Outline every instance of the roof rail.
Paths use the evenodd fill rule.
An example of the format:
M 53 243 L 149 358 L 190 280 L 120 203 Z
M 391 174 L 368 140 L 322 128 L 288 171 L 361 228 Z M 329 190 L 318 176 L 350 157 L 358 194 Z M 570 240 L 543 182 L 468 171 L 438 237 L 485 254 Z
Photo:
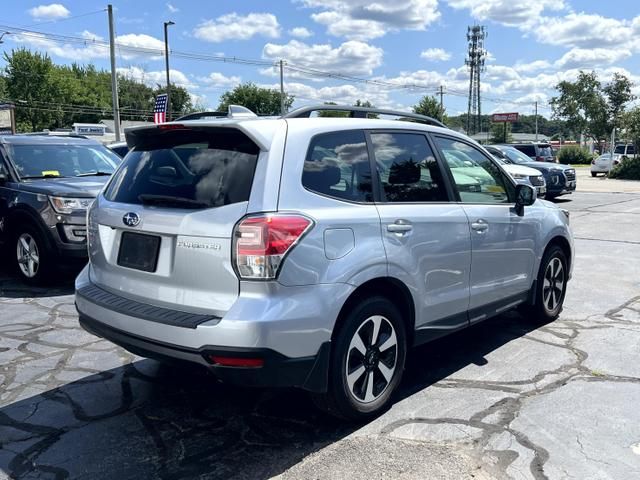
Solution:
M 178 121 L 195 120 L 217 118 L 254 118 L 258 116 L 248 108 L 238 105 L 229 105 L 227 112 L 211 111 L 197 112 L 185 115 L 173 121 Z
M 447 128 L 445 124 L 431 117 L 410 112 L 406 112 L 368 107 L 333 105 L 323 104 L 321 105 L 308 106 L 299 108 L 283 116 L 283 118 L 308 118 L 312 112 L 327 111 L 335 111 L 348 112 L 350 118 L 368 118 L 367 114 L 391 115 L 400 117 L 409 121 L 414 121 L 440 127 Z

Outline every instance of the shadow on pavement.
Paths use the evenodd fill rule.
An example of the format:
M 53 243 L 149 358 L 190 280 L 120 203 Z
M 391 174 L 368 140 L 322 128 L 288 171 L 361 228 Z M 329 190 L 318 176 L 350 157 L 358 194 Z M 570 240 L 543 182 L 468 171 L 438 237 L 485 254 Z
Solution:
M 305 392 L 290 390 L 249 390 L 220 385 L 206 372 L 188 367 L 169 367 L 151 360 L 142 360 L 116 368 L 102 370 L 100 363 L 106 352 L 91 353 L 91 370 L 85 369 L 88 376 L 0 408 L 0 469 L 13 478 L 82 478 L 101 479 L 154 478 L 172 479 L 185 478 L 240 478 L 261 479 L 280 474 L 312 453 L 350 434 L 358 427 L 329 417 L 315 409 Z M 401 400 L 448 376 L 469 364 L 487 365 L 485 355 L 536 328 L 514 314 L 508 314 L 414 350 L 410 356 L 405 377 L 396 399 Z M 64 378 L 66 362 L 57 362 L 57 378 Z
M 7 254 L 0 254 L 0 297 L 15 298 L 39 298 L 43 297 L 67 295 L 73 294 L 74 290 L 74 280 L 82 268 L 78 266 L 68 267 L 63 269 L 55 275 L 52 279 L 42 286 L 37 286 L 29 285 L 21 281 L 18 273 L 14 272 L 6 255 Z

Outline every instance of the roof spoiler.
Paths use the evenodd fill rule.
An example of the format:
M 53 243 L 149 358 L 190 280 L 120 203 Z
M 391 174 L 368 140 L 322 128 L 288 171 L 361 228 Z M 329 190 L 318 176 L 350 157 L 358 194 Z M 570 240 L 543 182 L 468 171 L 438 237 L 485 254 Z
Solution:
M 257 115 L 249 109 L 243 106 L 237 105 L 229 105 L 227 111 L 228 112 L 211 111 L 197 112 L 185 115 L 173 121 L 176 122 L 190 120 L 194 120 L 218 118 L 238 119 L 239 118 L 257 118 Z
M 337 105 L 323 104 L 318 105 L 302 107 L 291 112 L 283 116 L 283 118 L 306 118 L 310 117 L 312 112 L 328 111 L 332 112 L 339 111 L 348 113 L 350 118 L 370 118 L 369 114 L 378 115 L 388 115 L 397 116 L 401 120 L 423 123 L 444 128 L 448 128 L 445 124 L 431 117 L 410 112 L 406 112 L 368 107 L 349 106 Z

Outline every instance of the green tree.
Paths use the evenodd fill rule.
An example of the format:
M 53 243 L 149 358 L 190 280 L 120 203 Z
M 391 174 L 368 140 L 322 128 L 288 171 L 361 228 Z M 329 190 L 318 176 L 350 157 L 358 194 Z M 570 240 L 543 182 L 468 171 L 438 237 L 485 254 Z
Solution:
M 431 117 L 437 119 L 443 119 L 445 112 L 441 109 L 440 104 L 437 98 L 433 96 L 426 95 L 422 97 L 418 103 L 412 107 L 414 113 L 423 115 Z
M 575 82 L 563 81 L 555 85 L 559 95 L 551 100 L 554 118 L 565 119 L 568 128 L 572 130 L 576 136 L 584 134 L 598 142 L 608 138 L 612 131 L 616 126 L 628 102 L 633 99 L 631 92 L 632 84 L 628 78 L 621 74 L 616 73 L 610 83 L 604 86 L 599 80 L 595 72 L 588 73 L 581 71 Z
M 280 94 L 279 90 L 263 88 L 259 87 L 253 83 L 249 82 L 238 85 L 233 90 L 225 92 L 220 98 L 219 111 L 226 111 L 229 105 L 240 105 L 249 109 L 259 115 L 277 115 L 281 114 Z M 285 93 L 285 107 L 287 110 L 292 106 L 295 97 Z
M 622 117 L 622 125 L 624 134 L 635 146 L 636 156 L 640 155 L 640 105 L 625 113 Z
M 122 120 L 148 120 L 153 117 L 154 93 L 153 89 L 146 85 L 137 81 L 129 76 L 119 76 L 118 84 L 119 98 L 119 103 Z
M 18 49 L 4 54 L 6 87 L 7 97 L 16 103 L 16 123 L 22 128 L 26 127 L 34 131 L 50 127 L 60 113 L 55 106 L 59 104 L 60 95 L 59 88 L 59 82 L 54 81 L 54 64 L 46 54 L 33 53 L 25 49 Z
M 491 127 L 489 141 L 491 143 L 509 143 L 513 141 L 513 138 L 511 134 L 512 124 L 508 122 L 496 122 L 491 124 Z

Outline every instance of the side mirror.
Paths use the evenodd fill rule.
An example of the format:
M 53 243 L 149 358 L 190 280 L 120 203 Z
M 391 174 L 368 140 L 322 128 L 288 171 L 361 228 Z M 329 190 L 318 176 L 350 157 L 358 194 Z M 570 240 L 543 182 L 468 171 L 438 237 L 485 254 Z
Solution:
M 517 184 L 516 187 L 516 199 L 515 203 L 516 213 L 521 216 L 524 212 L 524 207 L 532 205 L 535 201 L 537 197 L 536 190 L 529 185 L 523 184 Z

